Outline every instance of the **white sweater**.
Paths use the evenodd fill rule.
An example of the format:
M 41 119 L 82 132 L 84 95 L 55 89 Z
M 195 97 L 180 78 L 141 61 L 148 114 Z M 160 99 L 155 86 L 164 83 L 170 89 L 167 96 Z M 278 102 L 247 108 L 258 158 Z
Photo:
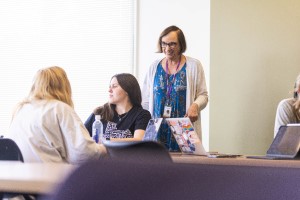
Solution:
M 295 103 L 296 99 L 294 98 L 287 98 L 289 99 L 285 99 L 281 100 L 277 107 L 276 115 L 275 119 L 274 132 L 274 137 L 275 137 L 280 127 L 281 126 L 289 124 L 300 123 L 300 120 L 296 113 L 296 111 L 293 105 Z
M 72 107 L 58 100 L 42 100 L 36 101 L 24 105 L 15 116 L 11 123 L 9 133 L 7 136 L 15 141 L 19 147 L 24 157 L 24 162 L 59 162 L 75 164 L 82 163 L 89 159 L 98 159 L 102 152 L 98 145 L 92 140 L 82 122 Z

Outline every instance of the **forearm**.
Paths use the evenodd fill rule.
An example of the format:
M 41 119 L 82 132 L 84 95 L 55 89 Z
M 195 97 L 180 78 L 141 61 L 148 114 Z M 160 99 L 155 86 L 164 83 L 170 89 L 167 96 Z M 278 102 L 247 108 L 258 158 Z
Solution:
M 137 130 L 135 130 L 134 135 L 134 137 L 132 138 L 110 138 L 111 141 L 141 141 L 143 139 L 145 132 L 145 130 L 139 129 Z
M 198 112 L 199 111 L 203 110 L 206 106 L 208 102 L 208 96 L 206 95 L 199 95 L 193 103 L 196 104 L 197 104 L 198 108 Z

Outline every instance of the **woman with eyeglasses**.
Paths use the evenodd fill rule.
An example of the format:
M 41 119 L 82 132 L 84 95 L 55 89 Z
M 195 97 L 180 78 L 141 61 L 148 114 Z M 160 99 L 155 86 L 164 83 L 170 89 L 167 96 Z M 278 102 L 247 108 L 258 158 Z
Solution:
M 121 73 L 113 76 L 110 83 L 108 93 L 109 91 L 109 98 L 108 103 L 96 108 L 86 121 L 85 125 L 89 132 L 92 137 L 92 125 L 95 120 L 95 115 L 101 115 L 101 120 L 103 124 L 104 135 L 112 141 L 139 141 L 143 139 L 147 125 L 151 117 L 150 112 L 142 108 L 141 103 L 142 100 L 140 87 L 138 82 L 136 78 L 131 74 L 127 73 Z
M 278 105 L 276 113 L 274 131 L 274 137 L 275 137 L 280 127 L 280 126 L 290 124 L 300 123 L 300 78 L 300 74 L 299 74 L 296 79 L 293 92 L 293 96 L 294 97 L 281 100 L 279 104 Z
M 157 52 L 166 55 L 162 58 L 154 61 L 150 67 L 145 77 L 143 85 L 142 94 L 143 100 L 142 104 L 145 109 L 149 110 L 153 118 L 166 118 L 189 117 L 193 123 L 196 131 L 201 139 L 201 120 L 200 111 L 205 108 L 208 102 L 208 95 L 203 67 L 200 62 L 196 59 L 183 55 L 186 49 L 186 42 L 185 37 L 181 29 L 175 26 L 171 26 L 163 30 L 159 37 L 157 46 L 158 50 Z M 169 151 L 180 151 L 180 150 L 165 120 L 163 120 L 158 136 L 158 140 L 166 146 Z

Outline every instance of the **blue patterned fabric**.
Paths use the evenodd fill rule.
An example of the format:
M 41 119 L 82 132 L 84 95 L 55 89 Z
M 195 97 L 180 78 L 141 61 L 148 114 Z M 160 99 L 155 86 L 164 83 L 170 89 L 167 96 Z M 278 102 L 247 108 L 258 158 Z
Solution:
M 169 84 L 173 81 L 174 76 L 175 76 L 174 83 L 172 83 L 172 87 L 170 95 L 170 102 L 172 109 L 171 114 L 171 118 L 182 117 L 186 114 L 186 90 L 187 86 L 186 75 L 186 63 L 181 69 L 181 70 L 176 73 L 176 75 L 169 75 Z M 167 76 L 160 62 L 158 66 L 154 79 L 154 85 L 153 89 L 154 99 L 154 104 L 153 109 L 154 107 L 153 118 L 159 118 L 163 116 L 164 108 L 167 98 Z M 172 135 L 171 131 L 165 120 L 163 120 L 160 129 L 158 133 L 158 140 L 163 144 L 164 144 L 169 151 L 180 151 L 179 147 L 175 139 Z

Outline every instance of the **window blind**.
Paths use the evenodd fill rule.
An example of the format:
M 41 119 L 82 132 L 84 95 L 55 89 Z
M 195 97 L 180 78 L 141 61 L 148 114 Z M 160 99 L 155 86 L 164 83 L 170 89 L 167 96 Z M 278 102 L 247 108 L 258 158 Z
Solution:
M 83 122 L 96 107 L 108 101 L 108 86 L 112 75 L 124 72 L 133 73 L 134 66 L 134 23 L 135 11 L 134 0 L 67 0 L 63 1 L 55 0 L 12 0 L 0 2 L 0 82 L 0 134 L 6 134 L 8 129 L 14 107 L 20 101 L 28 94 L 36 71 L 41 68 L 56 65 L 65 69 L 72 86 L 75 109 Z

